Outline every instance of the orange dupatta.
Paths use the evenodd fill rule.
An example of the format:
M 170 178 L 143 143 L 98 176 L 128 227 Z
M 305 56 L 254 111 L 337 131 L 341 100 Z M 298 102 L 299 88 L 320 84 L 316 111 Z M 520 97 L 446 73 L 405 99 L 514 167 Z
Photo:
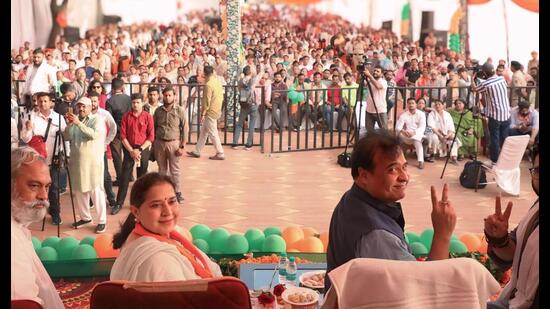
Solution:
M 159 241 L 175 245 L 178 250 L 181 254 L 187 258 L 192 265 L 196 274 L 203 279 L 210 278 L 214 278 L 210 270 L 206 261 L 200 252 L 193 244 L 180 234 L 176 231 L 172 231 L 169 238 L 147 231 L 140 223 L 136 223 L 135 227 L 132 232 L 139 236 L 147 236 L 155 238 Z M 199 259 L 200 263 L 197 261 Z

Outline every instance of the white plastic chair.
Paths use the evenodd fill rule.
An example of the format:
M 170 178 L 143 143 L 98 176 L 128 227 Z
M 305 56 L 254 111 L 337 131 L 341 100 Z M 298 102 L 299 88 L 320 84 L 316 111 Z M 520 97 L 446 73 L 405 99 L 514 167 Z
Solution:
M 521 174 L 520 169 L 520 165 L 528 144 L 530 136 L 528 135 L 520 135 L 518 136 L 510 136 L 506 138 L 498 158 L 496 165 L 492 167 L 484 164 L 483 163 L 482 168 L 494 175 L 495 181 L 493 182 L 479 183 L 481 168 L 479 171 L 476 183 L 478 184 L 485 184 L 496 183 L 499 188 L 505 192 L 515 196 L 518 196 L 520 192 L 520 178 Z M 477 184 L 476 186 L 476 193 L 477 191 Z

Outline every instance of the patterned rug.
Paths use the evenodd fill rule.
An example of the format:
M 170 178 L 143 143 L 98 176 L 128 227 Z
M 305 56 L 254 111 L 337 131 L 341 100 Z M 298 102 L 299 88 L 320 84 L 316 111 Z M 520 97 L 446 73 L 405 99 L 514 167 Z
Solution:
M 93 278 L 85 278 L 65 279 L 64 278 L 53 282 L 64 304 L 65 308 L 78 309 L 89 309 L 91 295 L 94 288 L 98 283 L 109 280 L 109 277 L 97 277 Z

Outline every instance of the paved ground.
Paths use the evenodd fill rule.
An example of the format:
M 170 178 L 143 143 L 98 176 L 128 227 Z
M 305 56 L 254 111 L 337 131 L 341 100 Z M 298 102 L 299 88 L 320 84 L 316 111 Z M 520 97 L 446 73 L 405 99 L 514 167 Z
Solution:
M 321 232 L 328 231 L 332 211 L 342 195 L 353 184 L 349 169 L 342 168 L 336 164 L 336 156 L 343 151 L 339 149 L 275 154 L 262 153 L 256 146 L 252 151 L 234 150 L 225 146 L 227 160 L 223 161 L 210 161 L 207 157 L 214 154 L 213 146 L 207 146 L 200 159 L 185 157 L 181 159 L 183 192 L 185 199 L 179 223 L 187 228 L 199 223 L 206 224 L 213 228 L 222 227 L 235 232 L 243 232 L 252 227 L 264 228 L 268 226 L 310 226 Z M 461 187 L 457 181 L 465 160 L 458 167 L 449 165 L 443 179 L 439 179 L 445 161 L 427 162 L 424 170 L 417 170 L 415 156 L 408 155 L 411 179 L 406 197 L 402 202 L 406 220 L 406 230 L 420 232 L 431 225 L 430 185 L 436 185 L 439 191 L 445 181 L 450 185 L 450 198 L 458 215 L 456 234 L 467 231 L 481 233 L 483 226 L 483 218 L 494 211 L 494 198 L 500 191 L 494 183 L 477 192 Z M 531 163 L 524 161 L 521 167 L 521 193 L 519 197 L 513 197 L 503 194 L 505 201 L 510 200 L 514 202 L 510 225 L 515 226 L 536 198 L 531 188 L 528 168 Z M 62 196 L 62 216 L 64 223 L 61 227 L 61 236 L 72 235 L 79 239 L 94 234 L 94 225 L 75 230 L 69 226 L 73 221 L 69 194 Z M 129 206 L 125 205 L 117 216 L 108 215 L 107 232 L 114 233 L 129 213 Z M 48 215 L 45 232 L 40 231 L 41 223 L 31 224 L 32 233 L 42 239 L 47 236 L 56 234 L 57 230 Z M 158 166 L 154 163 L 149 166 L 149 171 L 156 171 Z

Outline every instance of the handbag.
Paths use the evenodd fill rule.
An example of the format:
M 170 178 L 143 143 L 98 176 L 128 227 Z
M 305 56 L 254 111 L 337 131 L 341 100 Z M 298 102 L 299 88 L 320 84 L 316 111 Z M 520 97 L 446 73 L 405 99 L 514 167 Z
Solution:
M 41 156 L 45 158 L 47 157 L 46 142 L 50 127 L 52 119 L 50 118 L 49 117 L 47 126 L 44 137 L 42 136 L 34 135 L 31 139 L 27 144 L 29 146 L 36 150 L 39 154 Z

